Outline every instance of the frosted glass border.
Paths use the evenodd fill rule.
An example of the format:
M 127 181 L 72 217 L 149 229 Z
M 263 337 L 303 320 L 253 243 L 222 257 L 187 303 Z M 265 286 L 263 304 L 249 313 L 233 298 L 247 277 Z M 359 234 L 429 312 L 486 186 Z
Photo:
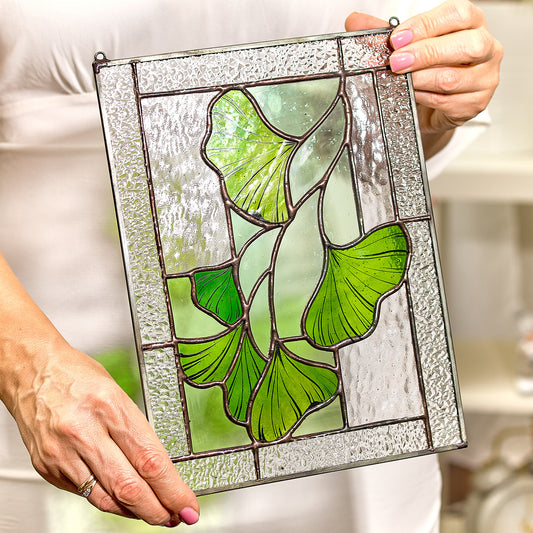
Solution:
M 420 420 L 411 421 L 325 436 L 283 444 L 273 447 L 260 448 L 259 453 L 262 477 L 267 479 L 275 477 L 296 475 L 308 471 L 325 471 L 330 470 L 341 465 L 345 467 L 366 464 L 380 460 L 413 454 L 428 447 L 425 424 Z
M 428 221 L 406 223 L 406 225 L 413 242 L 412 264 L 410 270 L 409 282 L 415 321 L 415 326 L 419 347 L 428 413 L 433 446 L 437 448 L 460 443 L 463 437 L 462 419 L 458 410 L 458 395 L 454 379 L 454 364 L 451 354 L 450 341 L 446 333 L 443 297 L 439 284 L 431 231 Z
M 182 405 L 179 393 L 179 386 L 173 348 L 165 348 L 143 352 L 147 395 L 146 402 L 150 409 L 148 414 L 155 431 L 170 456 L 179 457 L 188 455 L 187 437 L 184 423 Z
M 132 308 L 136 316 L 137 334 L 144 344 L 166 340 L 172 340 L 158 254 L 150 205 L 146 170 L 131 65 L 125 65 L 102 70 L 97 77 L 97 84 L 109 158 L 111 175 L 123 246 Z
M 336 41 L 320 40 L 293 44 L 233 50 L 206 55 L 200 54 L 192 56 L 179 57 L 157 62 L 142 62 L 138 64 L 139 87 L 141 93 L 166 92 L 239 83 L 247 83 L 298 76 L 335 73 L 340 69 Z
M 345 70 L 349 71 L 380 67 L 384 67 L 387 63 L 389 55 L 392 51 L 388 44 L 388 34 L 381 33 L 341 39 Z
M 377 87 L 383 115 L 386 139 L 390 160 L 399 217 L 404 218 L 427 216 L 429 212 L 423 182 L 423 171 L 420 160 L 421 155 L 416 132 L 416 127 L 411 115 L 416 112 L 411 102 L 409 86 L 406 76 L 400 76 L 394 75 L 387 71 L 381 71 L 377 74 Z
M 236 488 L 238 487 L 252 484 L 257 481 L 257 476 L 254 463 L 253 453 L 250 451 L 241 451 L 220 455 L 194 459 L 187 461 L 177 462 L 176 466 L 182 478 L 199 494 L 207 494 L 222 489 Z

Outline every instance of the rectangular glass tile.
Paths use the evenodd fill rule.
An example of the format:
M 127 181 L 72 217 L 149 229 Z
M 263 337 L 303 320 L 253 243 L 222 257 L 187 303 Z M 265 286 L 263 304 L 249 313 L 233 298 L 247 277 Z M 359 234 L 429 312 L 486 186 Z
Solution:
M 253 454 L 249 451 L 248 451 L 194 459 L 176 463 L 177 468 L 182 478 L 199 493 L 204 494 L 215 492 L 224 489 L 236 488 L 242 486 L 253 484 L 257 479 Z
M 126 264 L 149 418 L 166 449 L 191 487 L 202 493 L 438 451 L 464 445 L 464 435 L 423 160 L 409 79 L 387 71 L 389 29 L 143 58 L 94 63 Z
M 424 421 L 416 421 L 381 426 L 370 429 L 362 429 L 283 444 L 276 447 L 263 448 L 259 451 L 262 476 L 266 479 L 280 477 L 289 477 L 312 471 L 328 471 L 340 467 L 360 466 L 381 461 L 386 458 L 403 457 L 413 454 L 428 446 Z
M 147 400 L 147 405 L 150 409 L 147 414 L 157 434 L 170 455 L 178 457 L 188 455 L 189 449 L 186 432 L 175 361 L 174 350 L 170 348 L 143 351 L 143 368 L 146 373 L 143 378 L 147 385 L 146 389 L 150 396 Z
M 344 67 L 347 71 L 355 71 L 359 70 L 386 66 L 391 50 L 388 39 L 388 35 L 383 33 L 364 35 L 342 39 L 342 47 Z
M 458 386 L 454 379 L 454 362 L 449 339 L 446 334 L 446 320 L 442 289 L 437 271 L 437 265 L 434 256 L 434 241 L 428 221 L 407 223 L 407 228 L 413 240 L 413 254 L 410 281 L 410 289 L 415 320 L 415 326 L 418 338 L 430 427 L 434 446 L 439 447 L 460 442 L 462 437 L 462 426 L 460 410 L 457 404 Z
M 414 116 L 415 105 L 409 93 L 407 77 L 394 75 L 387 71 L 377 72 L 377 83 L 383 116 L 386 139 L 391 162 L 395 193 L 400 218 L 424 216 L 428 214 L 428 210 L 422 175 L 423 169 L 421 162 L 420 146 L 418 142 Z

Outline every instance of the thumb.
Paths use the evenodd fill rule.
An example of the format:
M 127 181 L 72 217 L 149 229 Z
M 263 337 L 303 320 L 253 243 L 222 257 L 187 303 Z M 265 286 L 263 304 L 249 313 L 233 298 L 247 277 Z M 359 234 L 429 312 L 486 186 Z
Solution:
M 356 12 L 352 12 L 347 18 L 345 22 L 345 29 L 350 32 L 351 31 L 357 31 L 371 29 L 388 27 L 389 23 L 382 19 L 367 14 Z

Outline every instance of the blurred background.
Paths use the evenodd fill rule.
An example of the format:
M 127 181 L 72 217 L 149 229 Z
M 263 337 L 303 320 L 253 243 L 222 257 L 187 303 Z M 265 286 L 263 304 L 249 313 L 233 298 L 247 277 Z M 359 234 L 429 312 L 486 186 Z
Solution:
M 440 456 L 444 479 L 442 533 L 533 532 L 533 481 L 530 464 L 533 460 L 533 433 L 531 429 L 533 406 L 533 138 L 530 128 L 533 117 L 532 89 L 533 74 L 526 44 L 533 22 L 533 1 L 485 1 L 477 2 L 486 14 L 489 28 L 504 46 L 505 54 L 501 72 L 501 83 L 489 109 L 493 123 L 431 186 L 438 228 L 439 241 L 469 444 L 466 450 L 444 454 Z

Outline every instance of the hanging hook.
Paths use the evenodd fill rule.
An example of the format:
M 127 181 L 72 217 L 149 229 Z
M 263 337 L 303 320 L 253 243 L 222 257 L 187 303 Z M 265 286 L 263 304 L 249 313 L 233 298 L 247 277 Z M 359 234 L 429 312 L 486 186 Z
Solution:
M 106 55 L 103 51 L 99 51 L 95 53 L 94 57 L 94 61 L 97 62 L 102 62 L 107 61 L 107 59 Z
M 394 28 L 398 26 L 400 23 L 400 21 L 398 17 L 394 16 L 389 19 L 389 25 Z

